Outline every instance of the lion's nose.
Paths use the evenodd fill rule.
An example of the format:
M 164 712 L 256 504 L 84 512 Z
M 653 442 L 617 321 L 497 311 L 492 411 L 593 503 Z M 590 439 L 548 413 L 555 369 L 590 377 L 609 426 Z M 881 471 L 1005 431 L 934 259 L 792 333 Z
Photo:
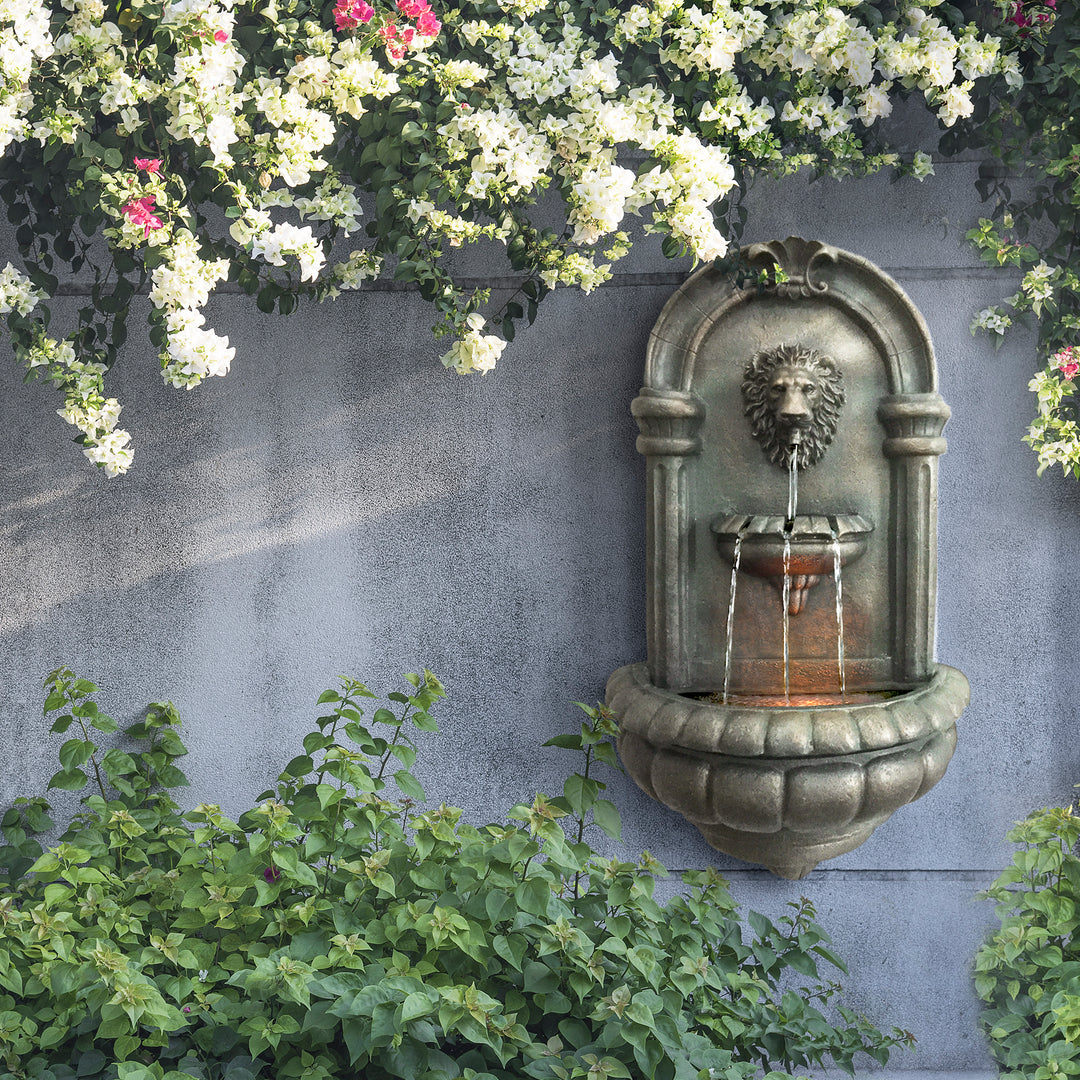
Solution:
M 811 413 L 802 395 L 790 390 L 785 392 L 778 411 L 779 416 L 784 423 L 789 425 L 808 422 L 811 418 Z

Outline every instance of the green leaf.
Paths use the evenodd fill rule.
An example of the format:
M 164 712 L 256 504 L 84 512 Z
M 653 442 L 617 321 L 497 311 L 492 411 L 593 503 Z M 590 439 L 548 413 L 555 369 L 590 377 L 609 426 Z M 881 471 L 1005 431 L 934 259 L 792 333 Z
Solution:
M 423 788 L 408 770 L 400 770 L 394 773 L 394 778 L 397 785 L 402 794 L 418 802 L 426 802 L 426 796 Z
M 427 993 L 417 991 L 409 994 L 403 1003 L 401 1009 L 401 1021 L 404 1023 L 432 1013 L 437 1009 L 437 1002 Z
M 559 983 L 558 974 L 547 965 L 538 961 L 532 961 L 526 964 L 524 971 L 524 990 L 531 993 L 548 994 L 558 989 Z
M 59 758 L 66 772 L 74 772 L 90 758 L 96 748 L 92 742 L 85 741 L 78 739 L 70 739 L 64 743 L 59 752 Z
M 564 734 L 553 737 L 542 744 L 545 747 L 552 746 L 569 750 L 581 751 L 582 744 L 580 735 L 574 734 Z
M 600 788 L 597 782 L 580 774 L 574 773 L 564 783 L 564 795 L 574 815 L 578 817 L 584 817 L 593 806 L 596 800 Z
M 65 769 L 54 774 L 48 783 L 48 788 L 57 788 L 62 790 L 77 791 L 82 790 L 88 782 L 86 774 L 80 769 Z
M 545 877 L 533 876 L 518 885 L 514 894 L 516 903 L 522 911 L 539 916 L 547 916 L 552 898 L 552 892 L 548 881 Z
M 314 764 L 312 758 L 307 755 L 301 755 L 293 758 L 285 768 L 284 773 L 289 776 L 296 778 L 302 778 L 308 775 L 314 771 Z
M 598 826 L 609 836 L 619 842 L 622 842 L 621 829 L 621 818 L 615 804 L 609 800 L 603 799 L 597 799 L 592 808 L 594 823 Z

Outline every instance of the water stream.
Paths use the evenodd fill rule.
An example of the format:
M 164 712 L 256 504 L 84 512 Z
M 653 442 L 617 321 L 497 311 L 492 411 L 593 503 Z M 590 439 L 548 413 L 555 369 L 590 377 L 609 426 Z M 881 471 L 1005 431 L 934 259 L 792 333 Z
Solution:
M 790 675 L 791 663 L 790 622 L 792 537 L 796 525 L 798 497 L 798 472 L 797 459 L 799 435 L 795 431 L 788 461 L 788 492 L 787 513 L 782 530 L 783 542 L 782 626 L 783 630 L 783 681 L 784 703 L 791 705 Z M 837 669 L 841 702 L 846 702 L 845 646 L 844 629 L 842 573 L 842 558 L 837 518 L 829 518 L 836 604 L 837 648 Z M 735 539 L 732 560 L 729 601 L 727 616 L 722 703 L 729 704 L 733 649 L 735 603 L 744 538 L 754 519 L 744 518 Z
M 797 461 L 799 434 L 796 430 L 792 435 L 793 441 L 790 447 L 788 475 L 788 495 L 787 514 L 784 527 L 783 580 L 782 600 L 783 610 L 783 672 L 785 701 L 790 703 L 790 661 L 789 640 L 790 618 L 789 608 L 790 594 L 790 555 L 791 549 L 790 536 L 794 526 L 797 513 L 798 489 L 798 476 Z
M 728 700 L 732 653 L 733 635 L 733 624 L 735 605 L 737 582 L 741 553 L 744 526 L 736 537 L 732 565 L 729 606 L 727 615 L 724 678 L 722 701 L 726 705 Z
M 788 475 L 789 482 L 788 487 L 788 496 L 787 513 L 785 523 L 785 531 L 790 532 L 793 527 L 797 511 L 798 483 L 797 457 L 798 445 L 794 443 L 790 448 Z
M 840 544 L 838 535 L 834 527 L 832 531 L 832 540 L 834 575 L 836 602 L 836 611 L 838 654 L 838 672 L 841 698 L 841 702 L 846 701 L 845 655 L 843 612 L 843 599 Z
M 790 587 L 790 557 L 791 549 L 790 532 L 785 529 L 784 534 L 783 569 L 783 589 L 782 593 L 783 611 L 783 673 L 785 702 L 790 703 L 789 666 L 789 628 L 790 618 L 789 609 Z

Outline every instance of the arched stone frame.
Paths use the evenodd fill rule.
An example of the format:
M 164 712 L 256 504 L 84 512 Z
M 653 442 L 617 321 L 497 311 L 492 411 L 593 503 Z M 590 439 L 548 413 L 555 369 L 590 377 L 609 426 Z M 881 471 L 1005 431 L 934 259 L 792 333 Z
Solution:
M 889 553 L 889 662 L 891 683 L 900 688 L 924 683 L 932 671 L 936 585 L 936 527 L 937 459 L 946 449 L 941 433 L 950 411 L 937 390 L 936 360 L 925 321 L 898 284 L 867 260 L 823 243 L 793 237 L 744 248 L 745 262 L 761 277 L 746 288 L 735 285 L 725 273 L 709 265 L 691 276 L 667 303 L 653 330 L 646 355 L 645 384 L 631 408 L 641 431 L 636 447 L 646 457 L 647 599 L 648 668 L 654 685 L 675 689 L 697 689 L 688 638 L 689 540 L 691 518 L 700 511 L 687 497 L 687 464 L 702 451 L 700 431 L 706 416 L 706 402 L 696 393 L 703 342 L 737 309 L 765 297 L 834 308 L 864 333 L 882 362 L 887 392 L 877 401 L 877 417 L 885 431 L 880 450 L 889 463 L 888 549 Z

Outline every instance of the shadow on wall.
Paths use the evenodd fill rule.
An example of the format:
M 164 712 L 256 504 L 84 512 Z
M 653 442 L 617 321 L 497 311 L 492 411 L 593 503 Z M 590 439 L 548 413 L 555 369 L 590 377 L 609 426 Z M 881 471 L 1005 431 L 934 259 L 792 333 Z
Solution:
M 415 296 L 363 297 L 394 315 L 384 371 L 355 370 L 357 345 L 376 316 L 365 307 L 327 326 L 265 319 L 224 327 L 264 369 L 242 358 L 231 376 L 188 394 L 166 387 L 135 357 L 117 369 L 116 389 L 138 448 L 134 471 L 115 481 L 82 465 L 45 387 L 19 388 L 7 368 L 15 425 L 10 466 L 0 477 L 3 677 L 0 730 L 11 750 L 0 763 L 0 796 L 46 784 L 55 748 L 26 737 L 27 718 L 40 716 L 40 679 L 51 665 L 66 662 L 109 689 L 105 708 L 169 696 L 181 707 L 202 760 L 188 768 L 200 790 L 260 790 L 292 754 L 286 736 L 307 731 L 316 696 L 340 674 L 355 674 L 390 690 L 401 671 L 427 665 L 451 685 L 449 736 L 438 746 L 439 796 L 500 813 L 533 784 L 536 746 L 574 720 L 569 698 L 596 699 L 610 664 L 641 652 L 641 484 L 627 403 L 636 392 L 645 334 L 665 296 L 651 288 L 639 323 L 620 316 L 621 300 L 609 289 L 585 311 L 554 301 L 548 320 L 507 357 L 497 377 L 462 379 L 440 369 Z M 320 361 L 291 360 L 302 347 Z

